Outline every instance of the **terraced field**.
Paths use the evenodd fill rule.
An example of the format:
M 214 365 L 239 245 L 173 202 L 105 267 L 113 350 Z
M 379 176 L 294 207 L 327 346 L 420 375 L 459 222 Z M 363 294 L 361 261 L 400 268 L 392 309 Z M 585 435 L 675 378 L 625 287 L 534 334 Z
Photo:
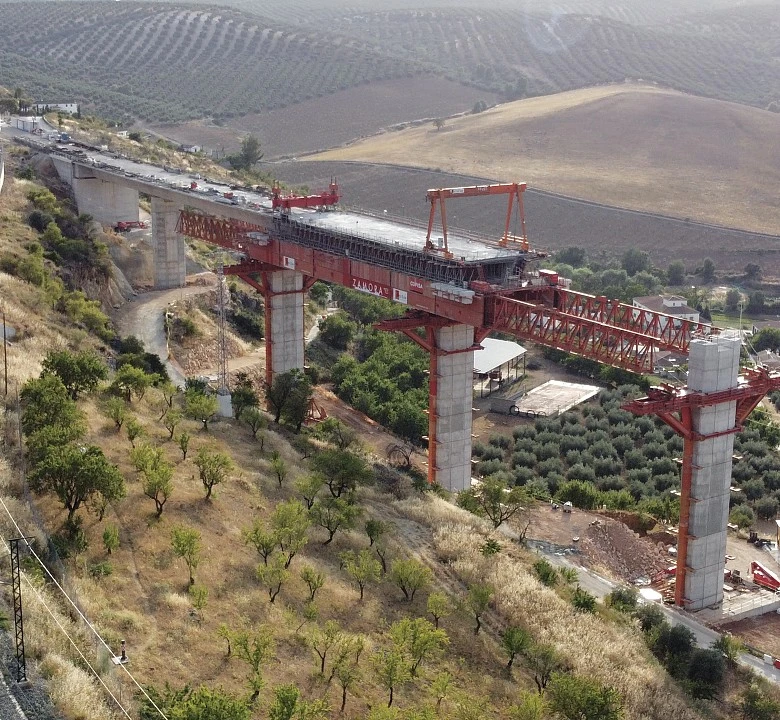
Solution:
M 778 4 L 695 15 L 662 22 L 631 7 L 606 15 L 588 13 L 542 12 L 528 2 L 519 8 L 461 9 L 392 10 L 356 15 L 352 13 L 337 14 L 331 21 L 333 29 L 379 47 L 397 47 L 416 59 L 441 68 L 452 78 L 503 92 L 509 97 L 520 96 L 527 80 L 527 94 L 542 94 L 627 79 L 641 79 L 686 92 L 761 106 L 780 96 L 780 68 L 775 61 L 778 35 L 775 25 L 780 13 Z M 582 5 L 597 9 L 598 2 Z
M 455 0 L 425 0 L 394 0 L 380 5 L 363 0 L 295 0 L 292 4 L 231 0 L 219 7 L 211 4 L 94 3 L 78 2 L 0 3 L 0 22 L 4 41 L 0 51 L 0 76 L 8 86 L 21 86 L 37 97 L 66 97 L 109 117 L 171 123 L 207 117 L 222 123 L 236 117 L 286 107 L 364 84 L 425 73 L 473 86 L 508 99 L 635 79 L 690 93 L 764 107 L 780 98 L 780 0 L 737 7 L 737 0 L 692 0 L 687 3 L 590 0 L 565 0 L 561 3 L 500 0 L 488 6 L 454 6 Z
M 8 87 L 20 86 L 35 97 L 67 97 L 82 102 L 87 108 L 116 119 L 134 117 L 169 122 L 212 115 L 223 119 L 287 105 L 371 81 L 413 74 L 417 69 L 415 63 L 357 46 L 341 37 L 323 34 L 317 30 L 301 31 L 226 8 L 137 3 L 70 3 L 0 4 L 0 25 L 4 39 L 0 49 L 0 76 Z M 29 28 L 36 28 L 33 43 Z

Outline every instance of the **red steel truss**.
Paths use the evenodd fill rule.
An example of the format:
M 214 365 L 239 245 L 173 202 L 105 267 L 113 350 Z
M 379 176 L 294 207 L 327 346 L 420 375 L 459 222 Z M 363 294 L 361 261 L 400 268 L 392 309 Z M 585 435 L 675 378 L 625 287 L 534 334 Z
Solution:
M 707 335 L 717 331 L 705 325 L 634 307 L 617 301 L 585 294 L 558 287 L 537 288 L 533 287 L 514 292 L 513 296 L 491 295 L 486 298 L 485 313 L 485 326 L 517 337 L 639 373 L 652 371 L 654 351 L 658 349 L 687 353 L 690 341 L 694 334 Z
M 595 296 L 560 287 L 540 289 L 534 288 L 521 290 L 515 297 L 529 302 L 533 299 L 538 303 L 549 305 L 568 316 L 588 319 L 615 327 L 639 333 L 653 339 L 655 345 L 663 349 L 686 351 L 692 335 L 709 335 L 715 331 L 708 325 L 641 308 L 601 296 Z
M 651 388 L 647 397 L 637 399 L 626 404 L 625 408 L 638 415 L 656 415 L 684 438 L 681 479 L 680 518 L 679 522 L 675 592 L 675 604 L 681 607 L 685 606 L 685 581 L 687 570 L 688 549 L 694 450 L 697 442 L 741 431 L 743 423 L 767 393 L 780 388 L 780 373 L 772 373 L 763 369 L 744 371 L 737 387 L 714 393 L 695 392 L 665 384 L 657 388 Z M 693 430 L 693 409 L 736 401 L 736 419 L 734 428 L 711 434 L 702 434 Z
M 185 210 L 180 212 L 179 220 L 176 227 L 176 232 L 189 237 L 197 238 L 209 243 L 228 249 L 239 251 L 245 250 L 247 243 L 255 243 L 261 245 L 268 245 L 268 231 L 263 227 L 233 219 L 223 219 L 195 212 Z

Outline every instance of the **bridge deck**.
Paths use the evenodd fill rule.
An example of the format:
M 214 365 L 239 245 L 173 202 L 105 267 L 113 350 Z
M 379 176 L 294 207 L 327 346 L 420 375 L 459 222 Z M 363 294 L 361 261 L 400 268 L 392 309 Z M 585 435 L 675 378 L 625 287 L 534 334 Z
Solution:
M 173 169 L 134 161 L 127 158 L 71 146 L 49 146 L 43 150 L 65 157 L 85 167 L 92 167 L 117 177 L 117 182 L 121 184 L 123 178 L 133 178 L 133 184 L 147 185 L 151 194 L 157 187 L 184 193 L 213 204 L 213 214 L 231 217 L 230 207 L 235 206 L 257 214 L 260 218 L 266 219 L 273 216 L 270 198 L 263 193 L 245 188 L 238 188 Z M 421 251 L 425 245 L 427 228 L 376 217 L 356 211 L 338 210 L 292 210 L 291 218 L 316 228 L 377 242 L 390 247 Z M 448 248 L 455 258 L 466 262 L 495 261 L 508 263 L 530 255 L 518 249 L 501 247 L 494 241 L 454 229 L 448 232 Z M 232 199 L 226 198 L 225 193 L 232 193 Z M 191 189 L 192 182 L 197 183 L 197 188 Z

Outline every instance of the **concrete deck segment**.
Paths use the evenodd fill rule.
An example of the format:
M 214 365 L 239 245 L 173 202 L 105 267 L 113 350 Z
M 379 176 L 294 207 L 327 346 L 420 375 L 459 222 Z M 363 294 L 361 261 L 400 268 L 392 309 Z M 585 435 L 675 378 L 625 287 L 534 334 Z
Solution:
M 184 287 L 186 279 L 186 261 L 184 237 L 176 231 L 180 208 L 176 202 L 152 196 L 151 206 L 152 228 L 152 236 L 155 289 L 164 289 Z
M 720 603 L 723 599 L 723 575 L 726 551 L 726 527 L 729 509 L 734 434 L 725 434 L 717 437 L 696 442 L 694 449 L 685 598 L 685 609 L 696 610 Z M 716 336 L 709 340 L 692 340 L 690 352 L 688 386 L 691 391 L 711 393 L 737 387 L 741 343 L 738 337 Z M 693 409 L 693 431 L 706 435 L 732 430 L 736 421 L 736 401 Z
M 461 491 L 471 487 L 472 407 L 472 394 L 474 351 L 470 349 L 474 342 L 474 328 L 464 324 L 435 330 L 436 347 L 441 351 L 435 359 L 436 393 L 430 395 L 430 412 L 434 415 L 436 448 L 435 453 L 436 476 L 440 485 L 451 491 Z

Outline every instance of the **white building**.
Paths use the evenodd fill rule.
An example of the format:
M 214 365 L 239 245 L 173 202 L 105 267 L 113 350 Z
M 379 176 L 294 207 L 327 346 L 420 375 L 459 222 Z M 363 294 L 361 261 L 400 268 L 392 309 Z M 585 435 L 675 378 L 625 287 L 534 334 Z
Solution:
M 34 133 L 38 132 L 41 119 L 40 117 L 19 117 L 14 119 L 16 128 L 27 132 Z
M 638 297 L 633 299 L 633 306 L 642 309 L 654 312 L 662 313 L 673 316 L 682 320 L 688 320 L 698 324 L 700 318 L 699 312 L 695 309 L 688 306 L 686 299 L 682 297 L 674 295 L 655 295 Z

